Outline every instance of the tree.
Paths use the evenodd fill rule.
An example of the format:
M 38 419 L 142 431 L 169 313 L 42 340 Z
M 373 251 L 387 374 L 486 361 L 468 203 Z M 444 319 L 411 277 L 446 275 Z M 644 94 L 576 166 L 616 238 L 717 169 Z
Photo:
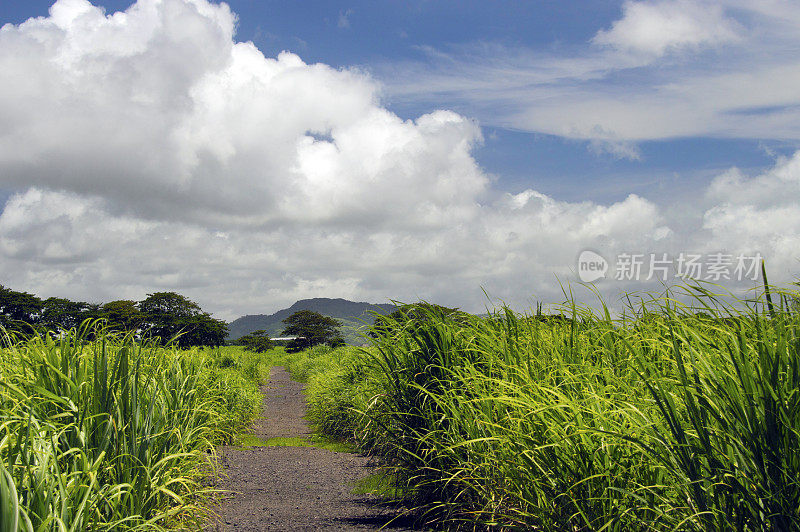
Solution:
M 102 305 L 101 310 L 102 317 L 106 318 L 109 329 L 126 332 L 138 330 L 143 318 L 142 314 L 137 306 L 137 302 L 130 300 L 117 300 Z
M 158 292 L 151 294 L 137 305 L 142 317 L 142 328 L 148 331 L 150 335 L 159 337 L 164 341 L 168 341 L 182 332 L 176 343 L 182 347 L 197 345 L 210 345 L 215 346 L 222 345 L 227 334 L 227 325 L 224 321 L 214 319 L 208 313 L 204 313 L 198 304 L 181 295 L 174 292 Z
M 23 292 L 17 292 L 0 285 L 0 324 L 7 329 L 17 331 L 30 332 L 32 329 L 24 324 L 32 325 L 38 322 L 42 311 L 43 303 L 39 297 Z
M 185 334 L 179 338 L 178 344 L 181 346 L 219 346 L 224 345 L 226 336 L 228 335 L 228 325 L 223 321 L 212 318 L 210 314 L 206 313 L 201 313 L 186 321 L 185 330 Z
M 143 313 L 149 315 L 169 315 L 177 317 L 192 317 L 201 313 L 202 310 L 198 304 L 175 292 L 157 292 L 152 294 L 148 294 L 147 298 L 139 303 L 139 310 Z
M 70 300 L 62 298 L 50 297 L 43 302 L 39 324 L 44 328 L 48 330 L 68 330 L 79 326 L 84 320 L 88 319 L 97 318 L 99 314 L 99 309 L 98 305 L 82 302 L 74 302 Z
M 295 313 L 282 321 L 288 325 L 281 334 L 297 336 L 297 338 L 289 343 L 286 348 L 286 352 L 296 352 L 309 347 L 324 343 L 340 345 L 343 341 L 338 329 L 343 324 L 334 319 L 309 310 L 302 310 Z
M 243 346 L 248 350 L 258 353 L 262 353 L 271 349 L 275 346 L 269 337 L 266 330 L 256 330 L 249 334 L 241 337 L 236 341 L 237 345 Z

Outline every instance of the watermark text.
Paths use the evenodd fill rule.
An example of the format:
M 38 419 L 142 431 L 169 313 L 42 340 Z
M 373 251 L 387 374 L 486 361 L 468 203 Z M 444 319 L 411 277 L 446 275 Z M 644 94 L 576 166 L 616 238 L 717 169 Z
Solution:
M 713 282 L 730 281 L 758 280 L 762 258 L 761 253 L 747 254 L 734 254 L 719 252 L 707 254 L 683 253 L 672 255 L 665 253 L 619 253 L 611 264 L 599 253 L 589 250 L 584 250 L 578 255 L 577 273 L 580 280 L 584 282 L 594 282 L 601 279 L 612 278 L 619 281 L 647 281 L 656 280 L 665 281 L 676 278 L 700 280 Z

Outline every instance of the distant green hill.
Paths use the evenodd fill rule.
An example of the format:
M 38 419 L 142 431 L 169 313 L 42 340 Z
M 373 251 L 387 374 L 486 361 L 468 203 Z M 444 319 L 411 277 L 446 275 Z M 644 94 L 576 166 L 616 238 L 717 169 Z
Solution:
M 395 306 L 391 304 L 374 304 L 363 302 L 354 302 L 339 298 L 335 299 L 327 298 L 312 298 L 298 301 L 288 308 L 269 315 L 245 315 L 228 324 L 229 330 L 228 340 L 235 340 L 256 330 L 266 330 L 271 337 L 280 336 L 285 326 L 281 321 L 294 313 L 303 310 L 310 310 L 336 319 L 344 323 L 341 329 L 342 335 L 347 343 L 357 345 L 363 343 L 358 331 L 364 326 L 364 322 L 371 324 L 374 320 L 372 311 L 384 315 L 388 314 L 395 310 Z

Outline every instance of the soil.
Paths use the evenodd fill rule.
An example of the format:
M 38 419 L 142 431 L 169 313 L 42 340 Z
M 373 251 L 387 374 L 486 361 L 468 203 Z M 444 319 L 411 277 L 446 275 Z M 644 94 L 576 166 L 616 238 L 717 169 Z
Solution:
M 401 518 L 389 524 L 399 511 L 383 500 L 373 495 L 357 495 L 352 493 L 354 482 L 374 472 L 368 457 L 311 447 L 246 447 L 225 446 L 219 449 L 220 463 L 224 471 L 215 486 L 228 492 L 218 508 L 219 516 L 207 531 L 317 531 L 413 530 Z M 264 399 L 262 418 L 254 422 L 254 434 L 263 440 L 275 437 L 310 437 L 311 429 L 305 419 L 306 405 L 303 385 L 293 380 L 283 367 L 274 367 L 271 372 L 269 383 L 262 388 Z

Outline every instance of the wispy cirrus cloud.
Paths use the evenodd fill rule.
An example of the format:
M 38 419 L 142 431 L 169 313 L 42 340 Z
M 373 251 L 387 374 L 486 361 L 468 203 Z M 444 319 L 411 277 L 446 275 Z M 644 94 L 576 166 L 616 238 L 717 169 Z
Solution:
M 478 118 L 482 124 L 593 141 L 591 147 L 632 145 L 639 141 L 694 137 L 777 139 L 800 141 L 800 60 L 795 52 L 800 43 L 800 18 L 789 2 L 778 1 L 754 4 L 738 1 L 664 0 L 656 2 L 628 1 L 623 4 L 620 17 L 607 28 L 599 28 L 590 42 L 561 46 L 554 51 L 512 48 L 495 43 L 467 43 L 440 49 L 421 47 L 424 57 L 418 61 L 382 65 L 375 73 L 385 83 L 388 97 L 398 107 L 436 106 L 446 101 L 458 111 Z
M 337 22 L 337 27 L 340 29 L 350 29 L 350 22 L 349 18 L 353 13 L 353 9 L 348 9 L 339 12 L 339 16 Z

